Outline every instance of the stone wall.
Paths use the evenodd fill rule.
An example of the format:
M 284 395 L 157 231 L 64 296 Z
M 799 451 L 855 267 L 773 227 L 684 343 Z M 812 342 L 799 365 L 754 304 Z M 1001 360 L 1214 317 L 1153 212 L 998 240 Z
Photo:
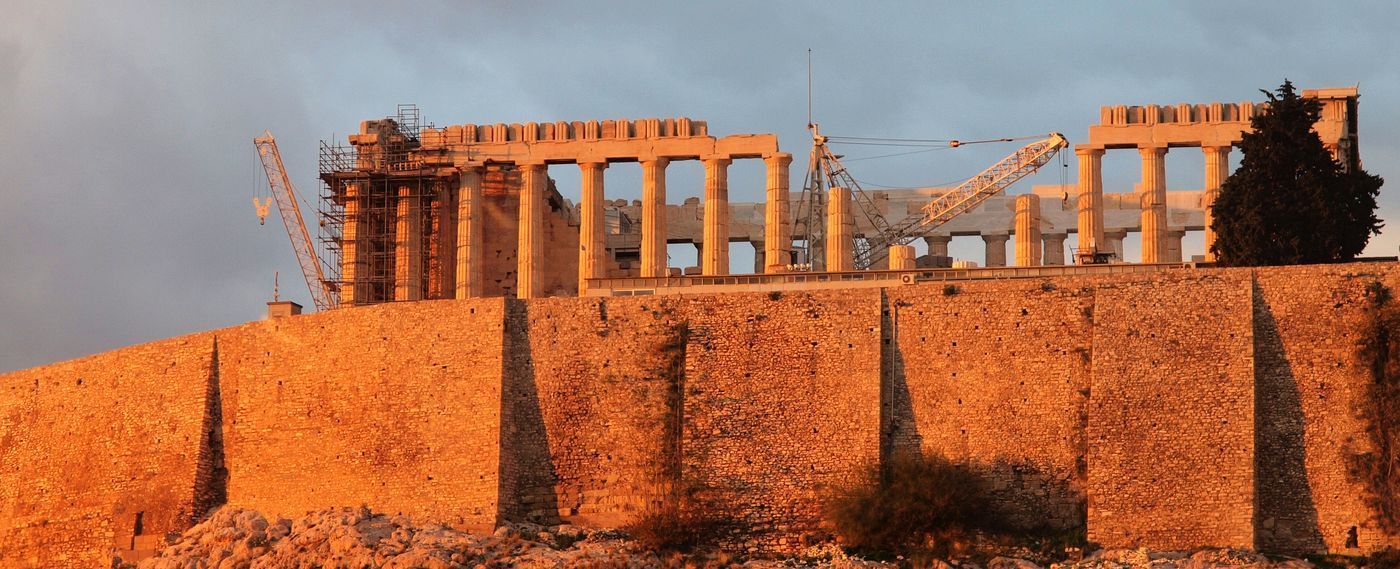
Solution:
M 110 551 L 152 544 L 135 538 L 179 530 L 221 501 L 278 515 L 358 504 L 431 522 L 486 528 L 504 518 L 617 525 L 668 500 L 712 505 L 743 529 L 730 541 L 755 548 L 786 550 L 820 526 L 822 496 L 868 462 L 915 449 L 969 463 L 989 477 L 994 499 L 1022 525 L 1086 530 L 1091 540 L 1107 546 L 1179 547 L 1233 545 L 1280 551 L 1340 550 L 1353 526 L 1363 549 L 1398 542 L 1372 523 L 1359 485 L 1346 474 L 1346 456 L 1366 445 L 1355 409 L 1369 376 L 1355 359 L 1367 288 L 1378 282 L 1397 288 L 1396 264 L 1216 270 L 827 291 L 618 298 L 481 299 L 381 305 L 261 322 L 119 350 L 0 377 L 0 565 L 95 565 Z
M 1253 288 L 1255 325 L 1254 344 L 1257 376 L 1258 514 L 1259 548 L 1289 552 L 1344 549 L 1349 528 L 1357 527 L 1359 546 L 1400 545 L 1395 536 L 1387 536 L 1375 525 L 1363 500 L 1363 486 L 1347 478 L 1345 456 L 1366 441 L 1358 434 L 1364 429 L 1355 412 L 1369 371 L 1358 364 L 1359 331 L 1366 327 L 1366 288 L 1376 282 L 1400 291 L 1400 279 L 1394 264 L 1323 267 L 1287 267 L 1259 271 Z
M 1084 524 L 1084 421 L 1088 390 L 1093 291 L 1024 281 L 1015 284 L 977 283 L 944 291 L 943 285 L 890 288 L 886 308 L 889 338 L 886 388 L 890 419 L 887 425 L 888 452 L 920 451 L 971 464 L 990 479 L 993 500 L 1021 527 L 1078 528 Z
M 561 520 L 614 526 L 625 522 L 664 495 L 665 465 L 661 459 L 673 447 L 672 397 L 677 378 L 665 374 L 670 350 L 684 348 L 674 301 L 662 299 L 591 299 L 547 298 L 527 303 L 511 302 L 506 394 L 509 430 L 504 454 L 509 457 L 506 516 L 554 524 Z
M 682 481 L 704 501 L 725 506 L 725 516 L 747 530 L 744 540 L 755 546 L 793 549 L 802 535 L 819 529 L 823 497 L 829 488 L 846 480 L 864 465 L 878 460 L 880 442 L 880 290 L 818 293 L 740 294 L 691 298 L 685 312 L 690 327 L 685 356 L 682 461 Z
M 294 515 L 329 506 L 368 506 L 375 510 L 470 527 L 488 527 L 496 523 L 501 426 L 501 373 L 503 368 L 505 299 L 483 299 L 470 301 L 437 301 L 352 308 L 335 312 L 254 323 L 220 333 L 220 377 L 222 385 L 223 432 L 229 503 L 277 515 Z
M 203 333 L 138 346 L 0 376 L 0 518 L 0 567 L 107 566 L 109 548 L 133 549 L 133 536 L 183 531 L 193 520 L 207 390 L 211 373 L 213 334 Z
M 1242 271 L 1194 278 L 1162 279 L 1097 290 L 1095 294 L 1091 391 L 1088 428 L 1089 540 L 1094 542 L 1176 548 L 1203 546 L 1253 547 L 1254 481 L 1254 383 L 1251 335 L 1252 323 L 1249 275 Z
M 516 297 L 519 195 L 522 175 L 518 169 L 506 170 L 499 167 L 490 167 L 483 174 L 484 225 L 483 238 L 486 253 L 482 272 L 488 279 L 483 290 L 483 296 Z M 546 195 L 549 210 L 545 213 L 544 234 L 545 243 L 549 244 L 544 253 L 543 290 L 547 296 L 577 295 L 578 253 L 579 230 L 554 185 L 554 181 L 550 178 Z

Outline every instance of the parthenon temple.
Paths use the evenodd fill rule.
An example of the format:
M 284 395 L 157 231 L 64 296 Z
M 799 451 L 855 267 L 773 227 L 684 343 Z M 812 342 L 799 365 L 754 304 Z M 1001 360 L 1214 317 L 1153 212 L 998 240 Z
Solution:
M 414 113 L 364 122 L 346 145 L 322 143 L 321 176 L 327 187 L 322 222 L 339 274 L 335 276 L 342 306 L 425 299 L 512 296 L 523 298 L 580 295 L 604 279 L 728 275 L 751 271 L 730 266 L 730 243 L 749 242 L 755 251 L 752 273 L 782 273 L 801 263 L 793 244 L 793 217 L 797 197 L 790 187 L 792 155 L 780 150 L 775 134 L 709 135 L 706 122 L 684 118 L 420 127 Z M 915 259 L 911 248 L 902 246 L 874 269 L 948 266 L 949 244 L 954 236 L 979 236 L 985 245 L 984 266 L 1007 266 L 1007 242 L 1013 243 L 1012 265 L 1065 265 L 1067 242 L 1079 250 L 1111 251 L 1116 262 L 1126 259 L 1122 244 L 1129 233 L 1141 233 L 1141 263 L 1178 263 L 1188 258 L 1181 246 L 1187 231 L 1204 231 L 1205 250 L 1194 258 L 1210 261 L 1210 207 L 1229 172 L 1229 156 L 1262 103 L 1225 103 L 1102 107 L 1100 123 L 1089 127 L 1087 142 L 1074 146 L 1078 164 L 1077 184 L 1035 186 L 1027 193 L 994 196 L 977 208 L 920 236 L 928 254 Z M 1357 169 L 1357 88 L 1304 90 L 1324 106 L 1315 130 L 1344 167 Z M 866 218 L 850 215 L 850 189 L 834 188 L 828 204 L 827 271 L 850 271 L 851 241 L 876 230 Z M 923 214 L 921 207 L 948 190 L 942 187 L 867 192 L 881 215 L 892 223 Z M 1141 181 L 1128 192 L 1104 193 L 1101 161 L 1108 150 L 1137 148 L 1141 161 Z M 1204 188 L 1169 191 L 1165 157 L 1169 150 L 1199 146 L 1205 157 Z M 734 160 L 762 160 L 766 175 L 763 203 L 730 203 L 727 171 Z M 699 160 L 704 170 L 704 197 L 667 203 L 667 165 L 682 160 Z M 604 174 L 612 165 L 634 163 L 641 167 L 641 200 L 607 200 Z M 578 167 L 581 178 L 578 204 L 564 198 L 549 175 L 549 167 Z M 699 250 L 697 267 L 669 267 L 667 244 L 691 243 Z

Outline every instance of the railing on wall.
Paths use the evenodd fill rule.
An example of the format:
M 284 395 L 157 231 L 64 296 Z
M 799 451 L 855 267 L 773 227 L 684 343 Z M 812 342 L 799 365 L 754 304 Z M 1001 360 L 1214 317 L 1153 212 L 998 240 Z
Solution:
M 689 276 L 638 278 L 589 278 L 587 296 L 628 296 L 693 292 L 721 292 L 727 288 L 748 291 L 753 287 L 789 290 L 808 288 L 831 288 L 925 283 L 933 282 L 1035 278 L 1089 275 L 1136 274 L 1197 267 L 1198 263 L 1159 263 L 1155 264 L 1124 264 L 942 269 L 876 270 L 841 272 L 803 272 L 714 276 Z

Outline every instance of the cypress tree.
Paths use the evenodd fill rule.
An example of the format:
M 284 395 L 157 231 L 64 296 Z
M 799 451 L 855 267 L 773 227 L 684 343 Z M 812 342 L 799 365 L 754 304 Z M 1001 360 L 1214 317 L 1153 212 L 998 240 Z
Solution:
M 1220 265 L 1239 266 L 1322 263 L 1350 260 L 1363 251 L 1371 236 L 1378 233 L 1383 223 L 1375 215 L 1377 194 L 1384 180 L 1359 169 L 1349 172 L 1333 158 L 1312 128 L 1323 108 L 1318 100 L 1302 98 L 1287 79 L 1276 92 L 1262 91 L 1269 99 L 1267 109 L 1251 119 L 1253 132 L 1245 133 L 1239 146 L 1243 154 L 1240 168 L 1223 183 L 1212 210 L 1216 241 L 1212 248 Z

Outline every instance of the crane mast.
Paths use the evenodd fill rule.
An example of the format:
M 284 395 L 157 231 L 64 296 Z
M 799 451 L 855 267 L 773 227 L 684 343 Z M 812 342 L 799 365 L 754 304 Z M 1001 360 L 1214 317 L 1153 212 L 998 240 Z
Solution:
M 269 131 L 264 131 L 263 135 L 254 139 L 254 144 L 257 149 L 270 188 L 315 306 L 319 312 L 337 307 L 338 299 L 332 283 L 326 279 L 299 207 L 294 188 L 287 174 L 275 139 Z M 266 209 L 260 209 L 260 217 L 266 215 Z

